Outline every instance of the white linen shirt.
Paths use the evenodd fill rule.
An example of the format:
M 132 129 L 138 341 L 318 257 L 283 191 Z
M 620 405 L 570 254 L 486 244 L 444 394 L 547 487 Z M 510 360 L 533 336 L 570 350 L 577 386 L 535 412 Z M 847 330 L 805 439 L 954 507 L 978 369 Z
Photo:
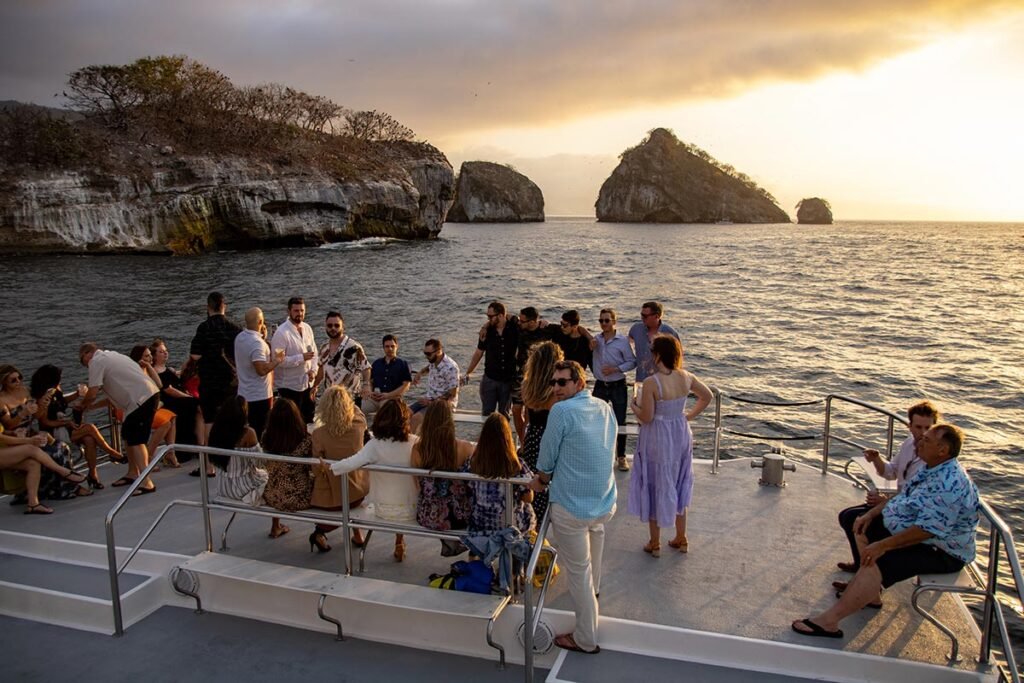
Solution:
M 129 357 L 114 351 L 97 350 L 88 365 L 88 383 L 90 387 L 101 387 L 115 406 L 127 413 L 134 411 L 160 390 L 157 386 L 137 363 Z
M 924 461 L 917 457 L 916 446 L 913 436 L 909 436 L 901 445 L 897 456 L 891 461 L 885 464 L 883 477 L 888 480 L 896 480 L 898 489 L 902 491 L 906 482 L 916 474 L 925 465 Z
M 285 351 L 285 359 L 274 371 L 274 387 L 278 389 L 286 389 L 294 391 L 303 391 L 312 386 L 308 374 L 315 373 L 318 367 L 316 352 L 317 348 L 312 328 L 303 321 L 298 330 L 290 320 L 286 320 L 276 329 L 271 342 L 272 351 L 282 347 Z M 308 351 L 314 351 L 313 359 L 304 361 L 303 354 Z

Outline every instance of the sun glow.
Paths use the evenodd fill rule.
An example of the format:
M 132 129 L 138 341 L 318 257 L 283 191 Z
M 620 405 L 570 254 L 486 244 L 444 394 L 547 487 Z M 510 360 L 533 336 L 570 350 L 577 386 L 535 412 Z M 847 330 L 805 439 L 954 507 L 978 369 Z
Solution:
M 802 196 L 828 197 L 838 218 L 1024 221 L 1024 173 L 1019 169 L 1024 153 L 1024 48 L 1015 37 L 1024 34 L 1024 13 L 996 23 L 977 26 L 882 63 L 862 73 L 836 74 L 810 82 L 766 85 L 729 99 L 689 102 L 669 107 L 638 108 L 541 127 L 477 131 L 446 143 L 449 150 L 483 145 L 515 152 L 516 157 L 545 157 L 554 154 L 613 156 L 639 141 L 647 130 L 659 126 L 671 127 L 681 139 L 695 144 L 746 173 L 772 192 L 788 212 Z M 558 188 L 543 188 L 557 206 Z

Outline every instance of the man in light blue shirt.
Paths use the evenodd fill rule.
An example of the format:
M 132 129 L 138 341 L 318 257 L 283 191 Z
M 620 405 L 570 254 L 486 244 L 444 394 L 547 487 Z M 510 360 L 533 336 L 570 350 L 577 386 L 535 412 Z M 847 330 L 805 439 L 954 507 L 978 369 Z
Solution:
M 593 353 L 592 369 L 596 380 L 593 392 L 594 397 L 610 403 L 620 426 L 626 425 L 627 393 L 625 373 L 637 367 L 636 358 L 627 337 L 616 331 L 617 314 L 611 307 L 600 310 L 599 319 L 601 334 L 594 337 L 596 344 Z M 620 471 L 628 471 L 629 467 L 625 455 L 626 434 L 620 429 L 616 445 L 617 464 Z
M 650 348 L 651 342 L 657 335 L 668 334 L 680 340 L 678 333 L 670 326 L 662 322 L 663 307 L 658 301 L 649 301 L 642 304 L 641 313 L 642 321 L 634 324 L 630 329 L 628 335 L 631 342 L 634 346 L 636 358 L 636 373 L 635 382 L 640 383 L 649 376 L 654 374 L 654 366 Z
M 613 474 L 614 449 L 617 432 L 616 420 L 608 403 L 594 397 L 586 390 L 584 369 L 575 361 L 562 361 L 556 364 L 551 382 L 556 402 L 551 409 L 541 443 L 536 475 L 530 487 L 541 492 L 549 485 L 550 504 L 549 511 L 554 544 L 558 550 L 560 562 L 567 576 L 570 593 L 577 611 L 575 631 L 555 637 L 555 644 L 565 649 L 591 654 L 599 652 L 597 641 L 598 606 L 604 538 L 604 525 L 614 514 L 617 491 Z

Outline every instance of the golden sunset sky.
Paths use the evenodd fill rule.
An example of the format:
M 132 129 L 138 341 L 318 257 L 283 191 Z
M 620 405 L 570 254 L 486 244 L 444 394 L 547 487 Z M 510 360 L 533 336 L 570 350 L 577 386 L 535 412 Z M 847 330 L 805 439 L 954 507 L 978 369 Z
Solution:
M 1024 221 L 1024 2 L 927 0 L 836 2 L 812 0 L 625 2 L 459 0 L 269 1 L 48 0 L 44 2 L 5 2 L 0 10 L 0 97 L 57 106 L 67 73 L 87 64 L 124 63 L 145 55 L 185 54 L 223 72 L 239 85 L 275 81 L 327 96 L 349 108 L 386 110 L 444 152 L 457 170 L 462 161 L 479 159 L 511 164 L 541 185 L 548 215 L 591 215 L 598 190 L 624 149 L 639 142 L 650 128 L 664 127 L 749 175 L 775 195 L 790 214 L 799 198 L 818 195 L 830 201 L 837 219 Z

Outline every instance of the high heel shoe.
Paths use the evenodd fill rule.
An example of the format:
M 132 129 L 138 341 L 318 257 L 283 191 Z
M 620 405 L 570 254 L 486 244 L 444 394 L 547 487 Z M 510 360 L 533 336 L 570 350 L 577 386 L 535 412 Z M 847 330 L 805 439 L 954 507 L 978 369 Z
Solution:
M 644 552 L 650 554 L 656 558 L 660 557 L 660 544 L 656 544 L 655 542 L 651 541 L 643 547 Z
M 404 541 L 395 543 L 393 555 L 396 562 L 402 562 L 404 559 L 406 550 L 406 546 Z
M 328 543 L 325 534 L 319 531 L 315 531 L 309 536 L 310 552 L 314 552 L 314 548 L 320 553 L 324 553 L 329 552 L 332 548 Z

